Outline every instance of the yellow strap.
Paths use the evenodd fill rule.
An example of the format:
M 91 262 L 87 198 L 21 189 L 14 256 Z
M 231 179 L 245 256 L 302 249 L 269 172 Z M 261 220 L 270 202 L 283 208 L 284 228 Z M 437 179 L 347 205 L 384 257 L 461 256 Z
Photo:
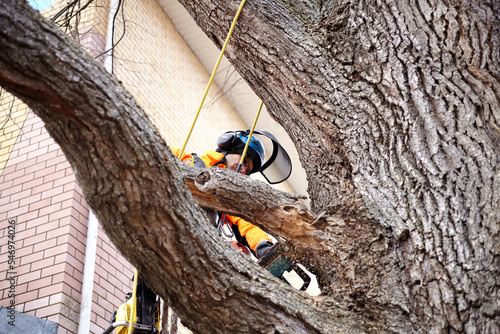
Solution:
M 207 86 L 198 109 L 195 115 L 193 122 L 186 138 L 180 151 L 179 156 L 184 152 L 197 120 L 209 90 L 213 81 L 218 68 L 221 61 L 226 48 L 229 42 L 230 38 L 232 34 L 238 18 L 242 10 L 246 0 L 242 0 L 238 10 L 234 18 L 228 34 L 224 44 L 222 48 L 215 66 L 213 70 Z
M 251 128 L 249 136 L 245 145 L 244 150 L 241 156 L 240 162 L 238 166 L 236 171 L 239 172 L 243 163 L 244 159 L 246 155 L 247 151 L 248 148 L 257 122 L 263 105 L 263 101 L 262 100 Z
M 131 317 L 129 321 L 128 334 L 132 334 L 133 328 L 133 324 L 137 322 L 137 317 L 136 310 L 137 306 L 136 295 L 137 291 L 138 273 L 137 269 L 135 269 L 134 278 L 132 300 L 132 304 Z

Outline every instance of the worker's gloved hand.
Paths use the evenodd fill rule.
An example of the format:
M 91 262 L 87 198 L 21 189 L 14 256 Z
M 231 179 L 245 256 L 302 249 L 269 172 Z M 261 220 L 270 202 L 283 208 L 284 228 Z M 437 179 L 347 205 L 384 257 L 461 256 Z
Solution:
M 262 240 L 264 241 L 259 242 L 255 250 L 256 257 L 260 260 L 273 246 L 274 244 L 271 242 L 267 240 Z

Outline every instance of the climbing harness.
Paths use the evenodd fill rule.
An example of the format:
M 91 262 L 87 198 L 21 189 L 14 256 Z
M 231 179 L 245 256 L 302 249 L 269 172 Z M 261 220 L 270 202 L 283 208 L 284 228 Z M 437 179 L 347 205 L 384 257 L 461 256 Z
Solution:
M 197 120 L 207 95 L 211 86 L 220 63 L 231 36 L 234 30 L 237 21 L 242 10 L 246 0 L 242 0 L 235 16 L 232 23 L 224 44 L 220 52 L 219 56 L 215 65 L 208 83 L 199 106 L 194 118 L 194 119 L 186 138 L 179 152 L 179 157 L 181 156 L 182 152 L 184 152 Z
M 219 219 L 218 215 L 220 214 L 217 214 L 216 223 L 216 227 L 219 232 L 220 233 L 224 235 L 225 237 L 230 238 L 234 237 L 233 225 L 231 221 L 227 218 L 227 214 L 223 213 Z

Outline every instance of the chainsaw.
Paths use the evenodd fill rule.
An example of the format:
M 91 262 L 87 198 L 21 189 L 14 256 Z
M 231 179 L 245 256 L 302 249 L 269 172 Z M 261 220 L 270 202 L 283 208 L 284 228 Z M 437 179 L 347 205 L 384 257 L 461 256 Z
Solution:
M 132 322 L 133 334 L 162 334 L 160 319 L 160 301 L 157 295 L 152 290 L 148 288 L 143 280 L 139 276 L 135 287 L 136 289 L 136 297 L 135 306 L 137 322 Z M 109 327 L 101 334 L 110 334 L 115 328 L 117 334 L 127 334 L 129 329 L 129 325 L 132 320 L 132 315 L 134 307 L 134 300 L 131 292 L 128 292 L 125 298 L 125 302 L 112 314 Z

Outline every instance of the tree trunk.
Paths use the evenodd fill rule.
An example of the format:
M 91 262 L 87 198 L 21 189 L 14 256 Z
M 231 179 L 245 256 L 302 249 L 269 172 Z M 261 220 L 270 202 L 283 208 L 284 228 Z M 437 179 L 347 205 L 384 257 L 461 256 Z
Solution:
M 495 2 L 363 1 L 289 1 L 253 0 L 246 3 L 226 55 L 263 100 L 270 112 L 292 137 L 308 177 L 313 211 L 328 213 L 311 226 L 314 216 L 289 197 L 228 171 L 182 170 L 131 96 L 75 44 L 21 1 L 3 0 L 0 7 L 0 84 L 28 103 L 46 123 L 46 127 L 71 161 L 86 197 L 113 242 L 137 268 L 146 281 L 173 307 L 187 327 L 199 333 L 292 332 L 446 332 L 492 333 L 500 331 L 499 277 L 500 167 L 499 3 Z M 202 206 L 240 214 L 287 240 L 287 253 L 313 266 L 321 279 L 324 294 L 314 299 L 279 282 L 222 242 L 195 201 L 185 182 Z M 195 0 L 182 2 L 215 43 L 221 45 L 237 7 L 236 1 Z M 236 185 L 231 192 L 218 192 L 225 180 Z M 248 186 L 256 202 L 249 203 L 241 185 Z

